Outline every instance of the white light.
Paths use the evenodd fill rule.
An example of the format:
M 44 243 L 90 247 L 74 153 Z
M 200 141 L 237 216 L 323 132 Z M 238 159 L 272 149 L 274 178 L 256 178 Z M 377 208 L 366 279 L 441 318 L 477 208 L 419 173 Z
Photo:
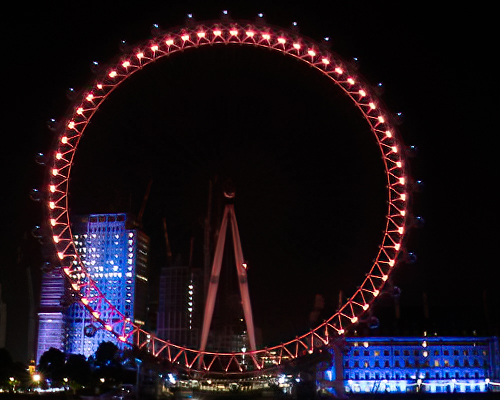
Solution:
M 55 202 L 51 201 L 49 203 L 49 207 L 50 209 L 54 209 L 55 207 Z
M 117 72 L 113 70 L 114 71 L 112 71 L 107 75 L 112 78 L 113 78 L 117 76 Z
M 389 264 L 391 267 L 395 265 L 395 260 L 391 259 L 390 261 L 389 259 Z
M 205 36 L 205 32 L 201 31 L 197 33 L 197 36 L 200 38 L 204 38 Z
M 74 121 L 70 121 L 68 124 L 68 128 L 70 129 L 74 129 L 75 125 Z
M 221 30 L 214 30 L 213 32 L 215 36 L 221 36 L 222 32 Z
M 364 308 L 362 309 L 366 311 L 369 307 L 369 304 L 364 304 L 362 308 Z
M 50 192 L 54 193 L 56 190 L 56 186 L 54 185 L 50 185 L 49 188 Z
M 62 252 L 58 252 L 58 258 L 62 260 L 64 258 L 64 254 Z
M 94 97 L 93 94 L 88 94 L 86 98 L 87 101 L 92 101 Z
M 335 72 L 340 75 L 344 74 L 343 73 L 343 71 L 340 67 L 336 67 L 338 68 L 335 68 Z
M 57 176 L 58 174 L 58 169 L 54 168 L 52 170 L 52 174 L 53 176 Z
M 383 281 L 387 281 L 388 277 L 388 275 L 383 275 L 382 278 Z
M 372 102 L 371 103 L 370 101 L 369 106 L 372 110 L 375 109 L 376 109 L 376 105 Z
M 131 65 L 129 61 L 125 61 L 122 63 L 122 67 L 127 68 Z
M 269 40 L 271 39 L 271 35 L 267 33 L 263 33 L 265 34 L 262 34 L 263 39 L 265 40 Z
M 229 31 L 232 36 L 236 36 L 238 33 L 238 31 L 234 29 L 233 29 Z
M 308 49 L 308 54 L 312 57 L 316 56 L 316 52 L 314 50 L 310 49 L 309 51 Z
M 406 178 L 402 177 L 400 178 L 399 179 L 399 183 L 403 185 L 405 184 L 405 179 Z
M 185 34 L 181 36 L 181 38 L 184 42 L 185 41 L 189 40 L 189 35 L 187 34 Z
M 359 90 L 359 94 L 361 97 L 365 97 L 366 95 L 366 94 L 365 90 L 361 90 L 363 89 Z
M 166 43 L 167 46 L 172 46 L 174 44 L 174 40 L 172 39 L 167 39 L 165 43 Z
M 56 224 L 56 220 L 52 218 L 51 220 L 50 218 L 50 222 L 51 226 L 55 226 Z
M 354 85 L 355 83 L 354 79 L 350 77 L 347 79 L 347 81 L 350 85 Z
M 279 39 L 278 37 L 278 41 L 280 44 L 284 44 L 286 43 L 286 39 L 281 37 Z
M 78 115 L 82 115 L 83 113 L 83 109 L 84 108 L 81 107 L 77 108 L 76 112 Z
M 386 131 L 385 133 L 387 138 L 388 136 L 389 138 L 392 137 L 392 132 L 390 131 Z
M 380 123 L 384 123 L 385 122 L 385 118 L 383 116 L 379 116 L 378 119 L 378 120 Z
M 57 152 L 55 156 L 56 159 L 58 160 L 62 159 L 62 154 L 59 152 Z
M 356 323 L 358 320 L 358 318 L 356 317 L 352 317 L 351 320 L 352 323 Z
M 252 31 L 247 31 L 246 34 L 248 37 L 252 37 L 256 34 Z
M 143 58 L 144 57 L 144 53 L 140 52 L 136 54 L 136 56 L 139 60 Z
M 301 47 L 302 46 L 298 43 L 294 43 L 293 46 L 296 50 L 299 50 Z
M 323 64 L 327 65 L 331 62 L 326 58 L 323 58 L 322 60 Z

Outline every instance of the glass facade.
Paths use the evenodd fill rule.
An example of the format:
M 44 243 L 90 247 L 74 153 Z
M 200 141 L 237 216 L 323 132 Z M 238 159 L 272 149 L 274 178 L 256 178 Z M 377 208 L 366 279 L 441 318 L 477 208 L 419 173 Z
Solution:
M 143 325 L 146 318 L 147 287 L 148 283 L 147 274 L 147 266 L 149 247 L 149 238 L 134 226 L 133 220 L 125 214 L 93 214 L 77 220 L 73 227 L 74 240 L 79 256 L 88 273 L 95 283 L 98 289 L 119 312 L 139 325 Z M 96 323 L 91 315 L 78 301 L 68 307 L 66 314 L 66 352 L 76 354 L 82 354 L 87 357 L 95 352 L 102 341 L 110 341 L 121 347 L 122 343 L 113 335 Z M 92 289 L 86 286 L 82 290 L 82 295 L 88 298 L 92 298 Z M 103 319 L 107 319 L 109 315 L 102 315 Z
M 157 326 L 157 336 L 162 339 L 167 340 L 176 344 L 192 348 L 198 348 L 200 340 L 200 329 L 203 303 L 202 294 L 203 288 L 202 273 L 201 269 L 195 269 L 185 266 L 174 266 L 161 269 Z

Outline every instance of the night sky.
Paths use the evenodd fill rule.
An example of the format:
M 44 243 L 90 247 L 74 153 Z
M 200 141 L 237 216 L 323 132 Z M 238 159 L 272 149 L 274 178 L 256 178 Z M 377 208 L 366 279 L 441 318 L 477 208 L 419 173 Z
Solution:
M 39 289 L 41 250 L 29 231 L 41 221 L 40 205 L 29 199 L 30 188 L 42 186 L 43 169 L 35 163 L 35 153 L 48 151 L 53 137 L 45 121 L 62 118 L 72 101 L 66 96 L 68 88 L 82 89 L 92 78 L 91 61 L 107 63 L 120 54 L 119 43 L 124 39 L 133 44 L 148 40 L 153 22 L 165 29 L 183 24 L 188 11 L 199 21 L 215 19 L 227 8 L 235 19 L 253 20 L 260 11 L 272 25 L 287 27 L 297 20 L 301 33 L 317 41 L 329 35 L 333 50 L 346 59 L 358 58 L 359 73 L 371 84 L 384 83 L 383 99 L 391 111 L 405 114 L 399 130 L 406 144 L 419 148 L 410 165 L 413 178 L 424 182 L 423 189 L 413 195 L 413 213 L 424 218 L 425 226 L 411 231 L 407 249 L 417 254 L 417 263 L 400 266 L 387 287 L 401 287 L 401 322 L 395 324 L 392 296 L 384 295 L 374 310 L 381 323 L 378 333 L 416 334 L 432 328 L 441 334 L 499 333 L 499 308 L 496 252 L 497 200 L 493 106 L 490 27 L 487 9 L 436 9 L 435 4 L 402 2 L 378 7 L 360 2 L 307 2 L 293 7 L 283 2 L 250 2 L 235 9 L 224 2 L 213 2 L 210 8 L 200 2 L 149 4 L 134 9 L 109 4 L 84 8 L 75 4 L 60 7 L 37 4 L 26 9 L 16 6 L 9 22 L 2 25 L 4 106 L 3 145 L 5 218 L 2 230 L 0 276 L 3 300 L 8 306 L 7 346 L 15 360 L 27 360 L 28 268 L 32 276 L 36 299 Z M 152 278 L 166 262 L 161 219 L 165 216 L 173 252 L 187 259 L 191 237 L 195 237 L 194 263 L 201 263 L 202 223 L 206 210 L 209 180 L 214 182 L 213 218 L 223 211 L 224 202 L 220 187 L 230 178 L 236 187 L 235 207 L 245 256 L 249 264 L 249 284 L 255 320 L 268 343 L 286 340 L 305 330 L 316 293 L 324 295 L 328 311 L 337 307 L 339 289 L 347 296 L 360 284 L 380 243 L 384 220 L 385 199 L 383 167 L 372 135 L 348 100 L 322 76 L 301 63 L 261 49 L 224 47 L 181 53 L 154 64 L 124 83 L 104 104 L 88 128 L 77 153 L 72 177 L 70 202 L 72 213 L 139 211 L 149 180 L 153 182 L 143 221 L 145 231 L 152 237 Z M 424 319 L 422 293 L 427 293 L 430 320 Z

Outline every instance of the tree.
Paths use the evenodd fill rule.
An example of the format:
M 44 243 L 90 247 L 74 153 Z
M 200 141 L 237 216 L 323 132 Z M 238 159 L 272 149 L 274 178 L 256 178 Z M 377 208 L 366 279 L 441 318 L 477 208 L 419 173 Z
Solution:
M 65 369 L 67 377 L 70 382 L 78 384 L 75 386 L 80 386 L 89 385 L 92 373 L 90 364 L 83 355 L 79 354 L 70 354 L 66 362 Z
M 95 353 L 94 360 L 94 374 L 93 378 L 96 383 L 99 381 L 104 380 L 104 384 L 102 385 L 105 389 L 117 386 L 119 384 L 123 381 L 123 368 L 118 358 L 119 354 L 119 350 L 117 346 L 111 342 L 102 342 Z
M 13 361 L 11 356 L 9 352 L 4 348 L 0 348 L 0 387 L 7 387 L 9 378 L 11 376 L 12 372 Z
M 41 355 L 38 368 L 40 371 L 53 387 L 57 387 L 62 384 L 65 373 L 65 360 L 66 356 L 62 351 L 55 348 L 51 348 Z

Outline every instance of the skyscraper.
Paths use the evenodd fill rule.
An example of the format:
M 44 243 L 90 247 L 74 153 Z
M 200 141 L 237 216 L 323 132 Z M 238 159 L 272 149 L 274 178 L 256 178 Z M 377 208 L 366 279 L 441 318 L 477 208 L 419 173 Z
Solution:
M 185 266 L 173 266 L 162 268 L 160 279 L 157 327 L 157 336 L 162 339 L 171 341 L 173 343 L 193 348 L 198 348 L 199 344 L 203 301 L 203 287 L 202 270 Z
M 40 302 L 38 314 L 38 336 L 36 356 L 37 363 L 43 353 L 52 347 L 64 352 L 65 338 L 64 310 L 62 304 L 63 299 L 65 295 L 65 281 L 59 266 L 53 269 L 44 271 L 42 276 Z
M 81 260 L 89 275 L 94 281 L 98 289 L 113 305 L 121 313 L 139 325 L 143 325 L 146 318 L 146 306 L 148 289 L 147 266 L 149 247 L 149 238 L 138 229 L 133 219 L 126 214 L 93 214 L 77 218 L 73 223 L 73 237 L 76 248 Z M 44 275 L 39 316 L 39 327 L 37 361 L 43 352 L 52 346 L 73 354 L 82 354 L 87 357 L 95 353 L 101 341 L 110 341 L 118 345 L 122 345 L 115 337 L 96 323 L 94 319 L 79 301 L 75 301 L 68 305 L 61 301 L 70 297 L 59 269 Z M 82 290 L 92 290 L 85 286 Z

